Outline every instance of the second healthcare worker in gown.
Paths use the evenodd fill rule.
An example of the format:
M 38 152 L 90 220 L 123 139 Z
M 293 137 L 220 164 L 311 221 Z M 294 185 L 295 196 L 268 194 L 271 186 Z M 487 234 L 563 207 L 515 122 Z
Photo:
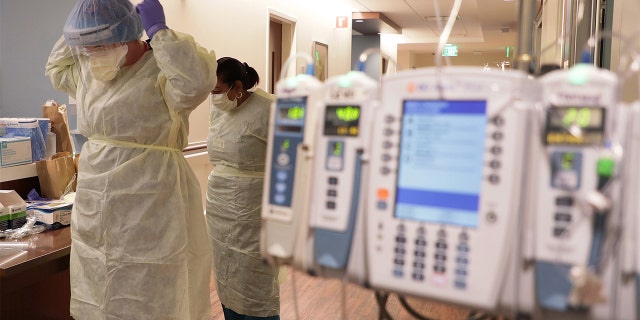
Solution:
M 248 91 L 256 86 L 259 80 L 257 72 L 251 67 L 233 58 L 225 57 L 218 60 L 217 83 L 212 92 L 208 146 L 209 158 L 214 168 L 209 176 L 208 182 L 206 215 L 213 252 L 213 268 L 217 291 L 221 302 L 226 320 L 279 319 L 279 295 L 278 268 L 264 263 L 260 253 L 261 207 L 270 106 L 274 99 L 271 95 L 260 89 Z
M 144 0 L 136 8 L 127 0 L 79 0 L 69 16 L 63 30 L 64 36 L 55 45 L 46 64 L 46 73 L 55 87 L 76 98 L 78 110 L 78 130 L 89 139 L 80 152 L 78 182 L 71 224 L 72 241 L 70 259 L 71 297 L 70 312 L 75 320 L 124 319 L 142 319 L 209 320 L 211 310 L 209 292 L 211 265 L 211 251 L 206 230 L 199 183 L 181 151 L 187 146 L 189 113 L 206 99 L 215 82 L 216 61 L 214 55 L 195 43 L 192 37 L 167 28 L 163 9 L 158 0 Z M 141 40 L 143 27 L 150 39 L 150 44 Z

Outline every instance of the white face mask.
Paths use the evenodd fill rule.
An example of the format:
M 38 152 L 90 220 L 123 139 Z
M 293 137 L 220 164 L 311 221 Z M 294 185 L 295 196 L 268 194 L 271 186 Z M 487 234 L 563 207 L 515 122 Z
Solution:
M 229 111 L 237 107 L 237 101 L 236 99 L 232 100 L 229 100 L 227 95 L 231 88 L 231 86 L 228 91 L 226 93 L 216 94 L 212 94 L 211 98 L 211 102 L 213 106 L 222 111 L 228 112 Z
M 96 80 L 103 81 L 109 81 L 116 77 L 119 70 L 125 62 L 128 49 L 128 45 L 124 45 L 104 52 L 93 54 L 88 58 L 88 66 L 92 75 Z

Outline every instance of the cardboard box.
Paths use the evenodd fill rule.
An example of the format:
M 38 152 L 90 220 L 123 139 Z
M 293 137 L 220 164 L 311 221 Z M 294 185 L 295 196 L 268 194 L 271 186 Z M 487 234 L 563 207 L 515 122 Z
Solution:
M 26 208 L 26 202 L 13 190 L 0 190 L 0 230 L 15 229 L 23 226 L 26 222 L 27 211 Z
M 31 138 L 27 137 L 14 137 L 10 138 L 0 137 L 0 167 L 5 167 L 17 165 L 28 164 L 32 162 Z
M 44 224 L 49 229 L 56 229 L 70 225 L 71 221 L 72 204 L 63 200 L 53 200 L 49 201 L 41 201 L 29 204 L 27 208 L 30 214 L 33 214 L 39 224 Z

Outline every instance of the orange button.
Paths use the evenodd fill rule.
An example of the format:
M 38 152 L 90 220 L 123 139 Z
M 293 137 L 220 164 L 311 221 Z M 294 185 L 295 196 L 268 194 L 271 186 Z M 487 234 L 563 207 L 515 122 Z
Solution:
M 379 200 L 387 200 L 389 196 L 389 191 L 387 189 L 381 188 L 377 190 L 377 196 Z

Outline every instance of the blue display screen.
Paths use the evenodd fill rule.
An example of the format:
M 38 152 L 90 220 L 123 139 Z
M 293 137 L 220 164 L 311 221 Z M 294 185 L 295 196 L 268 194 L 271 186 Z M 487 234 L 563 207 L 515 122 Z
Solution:
M 478 227 L 478 214 L 483 174 L 487 117 L 486 112 L 486 101 L 466 100 L 447 101 L 441 100 L 404 100 L 395 210 L 395 217 L 424 222 L 472 227 Z

